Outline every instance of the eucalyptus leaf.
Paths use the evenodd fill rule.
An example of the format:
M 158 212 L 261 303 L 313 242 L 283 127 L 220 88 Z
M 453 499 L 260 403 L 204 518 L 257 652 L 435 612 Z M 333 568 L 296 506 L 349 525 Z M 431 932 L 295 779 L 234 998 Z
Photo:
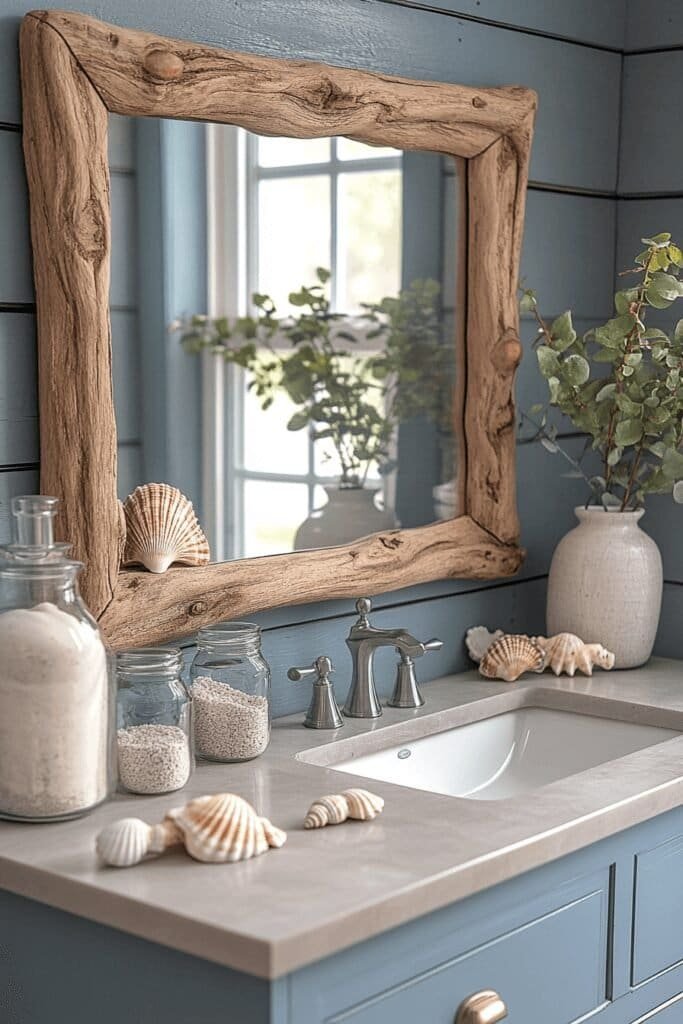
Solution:
M 577 354 L 572 354 L 565 359 L 563 364 L 564 376 L 568 383 L 575 387 L 579 387 L 587 381 L 590 375 L 590 366 L 587 360 L 583 357 Z
M 616 509 L 620 507 L 621 503 L 617 497 L 608 492 L 604 492 L 601 496 L 602 503 L 605 509 Z
M 679 480 L 674 483 L 672 491 L 673 498 L 675 502 L 679 504 L 683 504 L 683 480 Z
M 643 433 L 643 422 L 639 419 L 633 418 L 629 418 L 620 421 L 617 425 L 615 432 L 615 439 L 620 448 L 638 443 L 642 437 Z

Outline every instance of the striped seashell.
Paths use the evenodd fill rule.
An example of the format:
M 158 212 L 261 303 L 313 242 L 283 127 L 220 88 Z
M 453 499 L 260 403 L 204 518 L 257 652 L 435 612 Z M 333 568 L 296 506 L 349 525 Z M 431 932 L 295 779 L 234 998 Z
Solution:
M 514 682 L 526 672 L 542 672 L 545 666 L 545 658 L 542 649 L 529 637 L 521 635 L 504 635 L 493 643 L 480 662 L 479 671 L 482 676 L 492 679 L 497 679 L 507 682 Z
M 561 633 L 551 637 L 534 637 L 534 642 L 543 650 L 545 658 L 545 666 L 550 668 L 556 676 L 566 674 L 573 677 L 577 670 L 586 676 L 591 676 L 593 667 L 597 666 L 605 670 L 610 670 L 614 667 L 615 655 L 599 644 L 586 644 L 576 635 L 569 633 Z
M 171 811 L 167 816 L 180 830 L 186 850 L 191 856 L 200 861 L 210 863 L 236 862 L 260 855 L 272 847 L 280 848 L 286 841 L 286 833 L 277 828 L 267 819 L 259 817 L 253 807 L 239 796 L 228 792 L 196 798 L 184 806 Z
M 141 564 L 152 573 L 164 573 L 174 561 L 186 565 L 204 565 L 210 561 L 209 545 L 196 517 L 192 504 L 177 488 L 161 483 L 150 483 L 138 487 L 123 503 L 126 532 L 122 564 L 126 566 Z
M 342 794 L 346 799 L 348 805 L 349 817 L 358 820 L 371 820 L 381 813 L 384 807 L 384 799 L 364 789 L 351 789 L 346 791 Z
M 481 662 L 482 659 L 493 643 L 504 635 L 503 631 L 499 629 L 491 633 L 486 626 L 475 626 L 467 630 L 465 638 L 466 646 L 471 660 L 477 663 Z
M 349 819 L 365 821 L 374 819 L 382 810 L 384 806 L 384 799 L 363 789 L 350 789 L 341 794 L 331 795 L 319 798 L 311 806 L 304 820 L 304 828 L 309 829 L 321 828 L 327 825 L 339 824 Z
M 98 857 L 104 864 L 117 867 L 126 867 L 134 865 L 151 856 L 158 855 L 169 847 L 182 843 L 181 832 L 169 821 L 152 826 L 137 818 L 124 818 L 112 823 L 104 828 L 97 836 L 95 845 Z

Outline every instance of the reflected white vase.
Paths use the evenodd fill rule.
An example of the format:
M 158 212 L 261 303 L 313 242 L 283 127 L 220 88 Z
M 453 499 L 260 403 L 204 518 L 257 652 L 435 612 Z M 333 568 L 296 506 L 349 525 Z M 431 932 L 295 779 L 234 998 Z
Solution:
M 547 630 L 549 635 L 564 632 L 574 633 L 587 642 L 599 642 L 615 654 L 615 668 L 630 668 L 642 665 L 652 654 L 661 608 L 663 585 L 662 561 L 657 544 L 638 526 L 644 510 L 622 512 L 580 507 L 574 510 L 580 523 L 560 541 L 553 556 L 548 583 L 547 608 Z
M 329 499 L 325 505 L 313 511 L 297 530 L 294 543 L 294 550 L 300 550 L 345 544 L 370 534 L 396 528 L 397 523 L 394 516 L 387 510 L 377 507 L 378 490 L 367 487 L 342 488 L 336 484 L 324 487 Z

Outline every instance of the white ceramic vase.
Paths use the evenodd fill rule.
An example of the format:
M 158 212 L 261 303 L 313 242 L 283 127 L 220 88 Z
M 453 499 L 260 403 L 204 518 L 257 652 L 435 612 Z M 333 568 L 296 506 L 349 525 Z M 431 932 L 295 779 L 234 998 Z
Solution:
M 615 668 L 630 668 L 642 665 L 651 656 L 660 615 L 663 586 L 662 560 L 657 545 L 638 525 L 644 510 L 624 512 L 579 507 L 574 510 L 580 523 L 561 540 L 553 555 L 548 584 L 547 611 L 547 629 L 550 636 L 564 631 L 574 633 L 587 642 L 599 642 L 615 654 Z
M 342 488 L 337 484 L 324 487 L 329 501 L 323 506 L 313 511 L 297 530 L 294 543 L 294 550 L 299 550 L 332 546 L 348 543 L 370 534 L 395 528 L 396 522 L 393 515 L 376 504 L 377 490 L 369 487 L 352 487 Z

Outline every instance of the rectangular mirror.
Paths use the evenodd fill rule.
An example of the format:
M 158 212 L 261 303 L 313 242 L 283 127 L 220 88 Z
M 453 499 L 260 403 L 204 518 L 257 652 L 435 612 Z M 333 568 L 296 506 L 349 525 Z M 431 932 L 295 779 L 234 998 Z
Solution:
M 342 137 L 305 140 L 257 135 L 233 126 L 111 116 L 109 145 L 113 219 L 112 270 L 113 359 L 120 499 L 150 479 L 171 483 L 189 497 L 206 532 L 214 562 L 344 544 L 383 530 L 421 526 L 457 515 L 457 452 L 464 428 L 456 406 L 456 331 L 462 328 L 465 267 L 464 161 L 435 154 L 368 145 Z
M 29 189 L 38 329 L 42 491 L 62 499 L 61 534 L 87 564 L 83 593 L 112 647 L 139 646 L 193 633 L 201 626 L 268 608 L 377 593 L 445 577 L 492 578 L 513 574 L 522 561 L 515 498 L 514 374 L 521 355 L 516 290 L 536 96 L 520 86 L 480 89 L 240 53 L 108 25 L 80 14 L 46 10 L 27 14 L 21 29 L 23 140 Z M 149 480 L 173 484 L 191 499 L 211 540 L 213 562 L 147 567 L 135 556 L 134 532 L 117 499 Z

